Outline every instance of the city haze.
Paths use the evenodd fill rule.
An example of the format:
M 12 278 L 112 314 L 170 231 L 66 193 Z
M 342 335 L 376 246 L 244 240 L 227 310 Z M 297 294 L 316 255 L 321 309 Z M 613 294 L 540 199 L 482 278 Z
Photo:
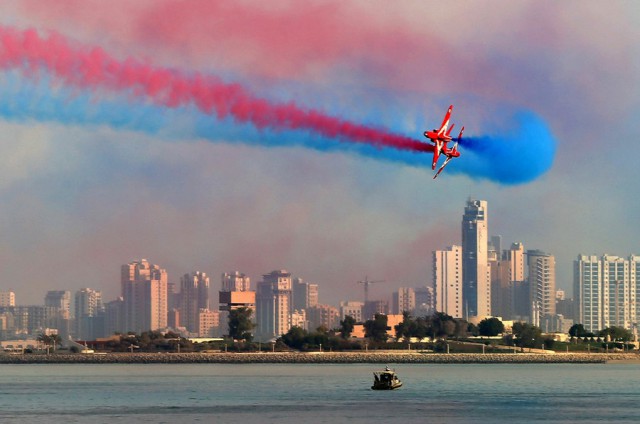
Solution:
M 184 273 L 200 270 L 211 276 L 214 293 L 221 273 L 239 269 L 256 281 L 270 270 L 285 269 L 308 282 L 317 283 L 323 304 L 364 297 L 358 281 L 366 277 L 387 281 L 371 288 L 371 297 L 386 297 L 397 288 L 431 285 L 431 252 L 461 242 L 461 220 L 468 197 L 488 201 L 488 234 L 502 236 L 503 243 L 523 242 L 525 249 L 541 249 L 556 257 L 557 288 L 572 292 L 572 267 L 578 253 L 626 255 L 638 253 L 637 194 L 638 102 L 640 44 L 637 29 L 640 7 L 633 2 L 589 3 L 571 1 L 559 3 L 509 2 L 433 4 L 415 1 L 374 8 L 367 2 L 327 2 L 302 6 L 285 2 L 268 10 L 257 2 L 224 7 L 213 1 L 186 9 L 183 2 L 52 2 L 20 1 L 0 6 L 2 25 L 60 34 L 83 45 L 100 47 L 120 58 L 133 57 L 158 65 L 218 76 L 245 85 L 266 98 L 297 103 L 358 122 L 374 123 L 420 140 L 423 131 L 438 125 L 444 109 L 453 102 L 455 123 L 465 124 L 467 134 L 488 134 L 511 126 L 515 111 L 527 110 L 544 119 L 557 141 L 553 168 L 532 182 L 506 186 L 455 172 L 470 156 L 455 159 L 435 182 L 429 168 L 354 153 L 348 149 L 324 151 L 267 140 L 308 135 L 267 134 L 263 143 L 252 129 L 201 115 L 189 107 L 168 110 L 127 94 L 76 90 L 50 82 L 45 74 L 34 80 L 12 70 L 0 72 L 0 217 L 0 291 L 14 290 L 19 304 L 41 304 L 46 290 L 100 289 L 107 301 L 120 295 L 120 266 L 143 257 L 167 269 L 169 281 L 175 284 Z M 291 42 L 274 37 L 275 28 L 285 28 Z M 209 24 L 214 13 L 224 25 Z

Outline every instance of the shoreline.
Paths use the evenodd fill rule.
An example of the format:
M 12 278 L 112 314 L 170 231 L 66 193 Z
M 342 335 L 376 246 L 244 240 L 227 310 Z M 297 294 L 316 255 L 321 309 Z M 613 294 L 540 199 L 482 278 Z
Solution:
M 118 353 L 96 354 L 61 354 L 41 355 L 37 354 L 15 355 L 0 355 L 0 364 L 171 364 L 207 363 L 216 364 L 378 364 L 390 364 L 395 363 L 412 364 L 530 364 L 535 363 L 546 364 L 569 363 L 583 364 L 604 363 L 640 363 L 640 355 L 636 353 L 556 353 L 550 354 L 528 353 L 481 354 L 469 353 L 454 353 L 388 352 L 321 352 L 295 353 L 289 352 L 229 353 Z

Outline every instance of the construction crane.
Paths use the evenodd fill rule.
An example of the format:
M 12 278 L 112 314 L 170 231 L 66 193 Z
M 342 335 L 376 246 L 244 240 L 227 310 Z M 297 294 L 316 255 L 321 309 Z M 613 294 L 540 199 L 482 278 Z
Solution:
M 368 301 L 368 295 L 369 285 L 377 283 L 381 283 L 386 281 L 384 280 L 368 280 L 368 276 L 365 276 L 365 279 L 357 282 L 359 284 L 363 284 L 364 286 L 364 293 L 365 305 Z

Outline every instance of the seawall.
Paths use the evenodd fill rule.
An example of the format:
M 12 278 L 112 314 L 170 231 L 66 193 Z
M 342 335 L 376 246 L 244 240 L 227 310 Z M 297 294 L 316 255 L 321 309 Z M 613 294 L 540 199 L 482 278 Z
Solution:
M 633 353 L 578 353 L 534 354 L 530 353 L 492 354 L 471 354 L 467 353 L 447 354 L 408 352 L 318 352 L 311 353 L 264 352 L 260 353 L 119 353 L 97 354 L 60 354 L 42 355 L 36 354 L 14 355 L 0 355 L 0 364 L 112 364 L 195 363 L 233 364 L 254 363 L 319 364 L 351 364 L 360 363 L 383 364 L 399 363 L 432 364 L 484 364 L 573 363 L 604 363 L 610 361 L 640 361 L 640 355 Z

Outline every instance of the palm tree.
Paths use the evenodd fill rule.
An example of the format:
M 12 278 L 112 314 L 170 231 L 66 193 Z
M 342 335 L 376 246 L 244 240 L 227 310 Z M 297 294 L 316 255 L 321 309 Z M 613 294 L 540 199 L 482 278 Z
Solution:
M 44 333 L 40 333 L 37 338 L 37 341 L 43 344 L 45 347 L 47 351 L 47 354 L 49 351 L 49 346 L 51 342 L 51 340 L 50 336 Z
M 61 342 L 61 338 L 58 334 L 54 334 L 48 335 L 44 333 L 42 333 L 38 335 L 37 339 L 40 343 L 44 344 L 47 350 L 47 355 L 49 352 L 49 347 L 53 347 L 54 352 L 55 351 L 57 344 L 58 346 Z
M 54 353 L 57 347 L 57 346 L 61 345 L 62 339 L 59 334 L 53 334 L 49 336 L 53 349 Z

